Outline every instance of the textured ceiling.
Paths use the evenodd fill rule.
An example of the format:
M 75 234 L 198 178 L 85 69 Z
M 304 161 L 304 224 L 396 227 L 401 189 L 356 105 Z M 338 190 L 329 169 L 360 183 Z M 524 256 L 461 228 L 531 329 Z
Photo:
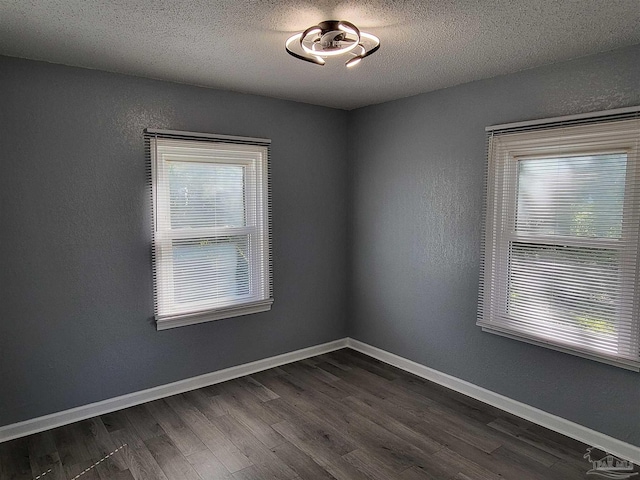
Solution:
M 640 0 L 525 0 L 319 1 L 255 0 L 220 1 L 212 0 L 0 0 L 0 54 L 41 60 L 269 96 L 346 109 L 350 109 L 633 44 L 640 43 Z M 381 50 L 350 70 L 338 59 L 322 67 L 294 59 L 285 52 L 283 42 L 293 33 L 326 19 L 344 19 L 381 38 Z

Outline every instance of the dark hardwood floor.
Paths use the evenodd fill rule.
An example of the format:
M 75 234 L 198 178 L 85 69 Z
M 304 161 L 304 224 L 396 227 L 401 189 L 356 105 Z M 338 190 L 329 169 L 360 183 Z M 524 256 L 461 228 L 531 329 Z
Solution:
M 67 480 L 146 479 L 230 480 L 273 479 L 375 479 L 379 480 L 476 479 L 557 480 L 585 479 L 590 465 L 583 457 L 587 446 L 350 350 L 345 349 L 213 386 L 142 405 L 0 444 L 0 476 L 1 480 L 34 478 Z

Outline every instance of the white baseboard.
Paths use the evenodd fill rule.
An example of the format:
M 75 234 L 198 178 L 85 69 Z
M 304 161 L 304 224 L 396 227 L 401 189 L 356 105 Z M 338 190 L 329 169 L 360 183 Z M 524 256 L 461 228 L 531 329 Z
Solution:
M 640 448 L 523 403 L 514 400 L 476 385 L 351 338 L 345 338 L 339 340 L 256 361 L 168 384 L 36 418 L 5 426 L 0 427 L 0 443 L 129 407 L 248 375 L 264 370 L 343 348 L 348 347 L 408 372 L 446 387 L 557 432 L 608 452 L 621 458 L 640 464 Z
M 605 451 L 619 457 L 640 465 L 640 448 L 544 411 L 509 398 L 453 376 L 443 373 L 386 351 L 351 338 L 346 338 L 348 347 L 393 366 L 451 389 L 549 429 Z
M 97 402 L 67 410 L 0 427 L 0 443 L 97 416 L 151 401 L 182 393 L 247 375 L 314 356 L 326 353 L 346 347 L 348 339 L 341 339 L 335 341 L 236 366 L 156 387 Z

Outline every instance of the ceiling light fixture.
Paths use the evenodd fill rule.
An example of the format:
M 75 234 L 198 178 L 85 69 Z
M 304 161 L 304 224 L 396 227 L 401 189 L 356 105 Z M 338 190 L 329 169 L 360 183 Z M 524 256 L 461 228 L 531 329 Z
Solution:
M 328 20 L 308 28 L 304 32 L 295 34 L 288 38 L 285 44 L 286 51 L 295 58 L 319 65 L 325 65 L 325 58 L 343 55 L 350 56 L 344 64 L 348 67 L 352 67 L 358 64 L 366 57 L 377 51 L 380 46 L 380 40 L 374 35 L 360 31 L 356 26 L 349 22 L 345 21 Z

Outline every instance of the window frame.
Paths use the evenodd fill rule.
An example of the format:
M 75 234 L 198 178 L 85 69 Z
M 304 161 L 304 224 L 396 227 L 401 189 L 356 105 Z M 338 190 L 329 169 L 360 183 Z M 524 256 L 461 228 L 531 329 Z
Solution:
M 638 155 L 639 120 L 626 124 L 611 123 L 611 129 L 606 128 L 606 121 L 579 125 L 559 125 L 549 128 L 536 128 L 490 135 L 489 141 L 486 186 L 484 240 L 479 316 L 477 324 L 485 331 L 571 354 L 638 371 L 640 364 L 637 360 L 628 360 L 628 354 L 638 358 L 640 319 L 638 313 L 638 249 L 640 208 L 638 202 L 640 162 Z M 623 282 L 624 294 L 633 298 L 631 311 L 627 310 L 636 334 L 625 343 L 618 337 L 618 355 L 585 347 L 584 331 L 582 341 L 570 341 L 536 335 L 533 328 L 528 331 L 516 328 L 518 322 L 509 316 L 509 294 L 511 250 L 513 243 L 531 243 L 539 246 L 607 249 L 625 254 L 628 250 L 625 245 L 636 244 L 636 254 L 631 262 L 628 257 L 619 259 L 621 271 L 619 276 L 634 280 Z M 529 232 L 525 234 L 517 232 L 518 186 L 518 167 L 520 161 L 533 158 L 557 158 L 626 152 L 625 198 L 623 205 L 621 236 L 617 240 L 589 237 L 536 234 Z M 618 138 L 619 128 L 637 136 L 634 140 Z M 495 315 L 494 295 L 500 311 Z M 558 130 L 563 129 L 564 136 L 559 141 Z M 576 327 L 564 326 L 565 331 L 575 327 L 574 335 L 578 333 Z M 499 193 L 504 194 L 504 199 L 499 200 Z
M 155 311 L 156 327 L 160 330 L 261 312 L 270 310 L 272 304 L 271 239 L 269 165 L 269 140 L 177 132 L 159 134 L 147 128 L 147 145 L 151 166 L 151 181 L 153 217 L 153 256 Z M 168 175 L 169 162 L 205 163 L 243 167 L 244 213 L 244 226 L 172 227 Z M 246 296 L 223 298 L 214 307 L 211 300 L 195 300 L 178 306 L 175 300 L 175 290 L 173 262 L 173 242 L 177 240 L 220 239 L 231 238 L 235 236 L 246 236 L 249 292 Z

